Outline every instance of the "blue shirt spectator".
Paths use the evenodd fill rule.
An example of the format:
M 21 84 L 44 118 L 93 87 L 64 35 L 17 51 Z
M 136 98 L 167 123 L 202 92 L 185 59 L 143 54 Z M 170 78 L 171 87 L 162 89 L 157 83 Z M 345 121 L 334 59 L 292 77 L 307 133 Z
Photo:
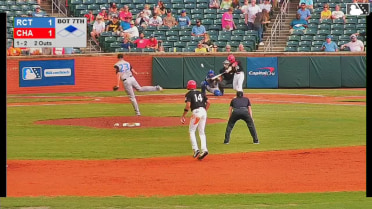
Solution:
M 177 17 L 177 21 L 180 27 L 190 26 L 191 25 L 191 21 L 189 17 L 187 15 L 186 17 L 186 12 L 187 11 L 183 10 L 182 9 L 181 16 Z
M 201 22 L 200 20 L 196 20 L 196 24 L 197 25 L 193 26 L 191 34 L 193 36 L 204 36 L 204 35 L 206 32 L 206 30 L 204 26 L 200 24 L 202 23 Z
M 36 6 L 35 10 L 32 14 L 32 17 L 44 17 L 45 15 L 44 11 L 41 11 L 41 7 L 39 6 L 40 5 Z
M 326 40 L 322 45 L 322 50 L 326 52 L 336 52 L 338 51 L 338 47 L 336 43 L 332 41 L 331 40 L 332 36 L 330 35 L 329 34 L 326 38 Z
M 311 16 L 311 14 L 310 10 L 306 8 L 306 4 L 305 3 L 301 3 L 301 7 L 302 8 L 298 9 L 297 14 L 298 12 L 301 16 L 301 19 L 303 19 L 307 21 L 308 21 L 308 20 Z

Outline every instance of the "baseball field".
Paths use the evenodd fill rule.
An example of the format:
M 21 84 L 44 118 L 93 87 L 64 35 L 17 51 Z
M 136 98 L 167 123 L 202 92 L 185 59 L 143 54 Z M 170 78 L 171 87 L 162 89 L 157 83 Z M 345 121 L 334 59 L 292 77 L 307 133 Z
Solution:
M 0 208 L 40 209 L 91 208 L 103 209 L 122 208 L 231 208 L 318 209 L 363 209 L 372 207 L 372 199 L 366 197 L 366 89 L 245 89 L 245 94 L 252 102 L 253 115 L 260 143 L 254 144 L 244 121 L 238 121 L 234 128 L 228 145 L 223 144 L 228 115 L 229 102 L 236 95 L 230 88 L 223 97 L 208 95 L 212 105 L 209 110 L 206 131 L 209 154 L 202 162 L 193 158 L 188 133 L 188 124 L 181 124 L 180 120 L 184 107 L 184 89 L 166 89 L 162 92 L 136 93 L 142 116 L 136 117 L 128 98 L 122 89 L 116 92 L 94 92 L 24 95 L 7 95 L 7 198 L 0 198 Z M 129 124 L 137 123 L 141 126 L 122 126 L 123 122 Z

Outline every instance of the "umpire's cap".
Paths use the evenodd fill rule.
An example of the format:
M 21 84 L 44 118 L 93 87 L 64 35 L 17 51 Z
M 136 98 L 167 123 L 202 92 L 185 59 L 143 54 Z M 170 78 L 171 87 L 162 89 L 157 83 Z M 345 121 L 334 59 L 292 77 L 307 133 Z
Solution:
M 239 97 L 243 97 L 243 91 L 237 91 L 236 96 Z
M 123 59 L 124 55 L 123 57 L 123 54 L 118 54 L 117 57 L 119 59 Z

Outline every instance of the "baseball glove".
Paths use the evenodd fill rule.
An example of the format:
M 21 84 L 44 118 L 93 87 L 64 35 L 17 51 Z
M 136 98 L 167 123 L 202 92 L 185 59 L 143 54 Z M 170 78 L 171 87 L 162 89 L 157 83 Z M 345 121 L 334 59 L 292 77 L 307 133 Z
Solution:
M 113 86 L 113 91 L 117 91 L 119 88 L 119 86 Z

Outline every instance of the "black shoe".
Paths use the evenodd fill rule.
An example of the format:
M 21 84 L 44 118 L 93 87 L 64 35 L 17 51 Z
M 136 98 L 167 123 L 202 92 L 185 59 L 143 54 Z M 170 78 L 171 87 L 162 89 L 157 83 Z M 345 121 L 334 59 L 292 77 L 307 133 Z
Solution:
M 229 141 L 225 140 L 224 139 L 224 144 L 229 144 Z
M 206 151 L 202 152 L 198 157 L 198 160 L 202 160 L 204 158 L 208 155 L 208 151 Z
M 198 156 L 200 153 L 199 149 L 198 151 L 197 149 L 195 152 L 194 150 L 193 158 L 199 157 Z
M 256 141 L 254 141 L 253 144 L 260 144 L 258 140 Z

